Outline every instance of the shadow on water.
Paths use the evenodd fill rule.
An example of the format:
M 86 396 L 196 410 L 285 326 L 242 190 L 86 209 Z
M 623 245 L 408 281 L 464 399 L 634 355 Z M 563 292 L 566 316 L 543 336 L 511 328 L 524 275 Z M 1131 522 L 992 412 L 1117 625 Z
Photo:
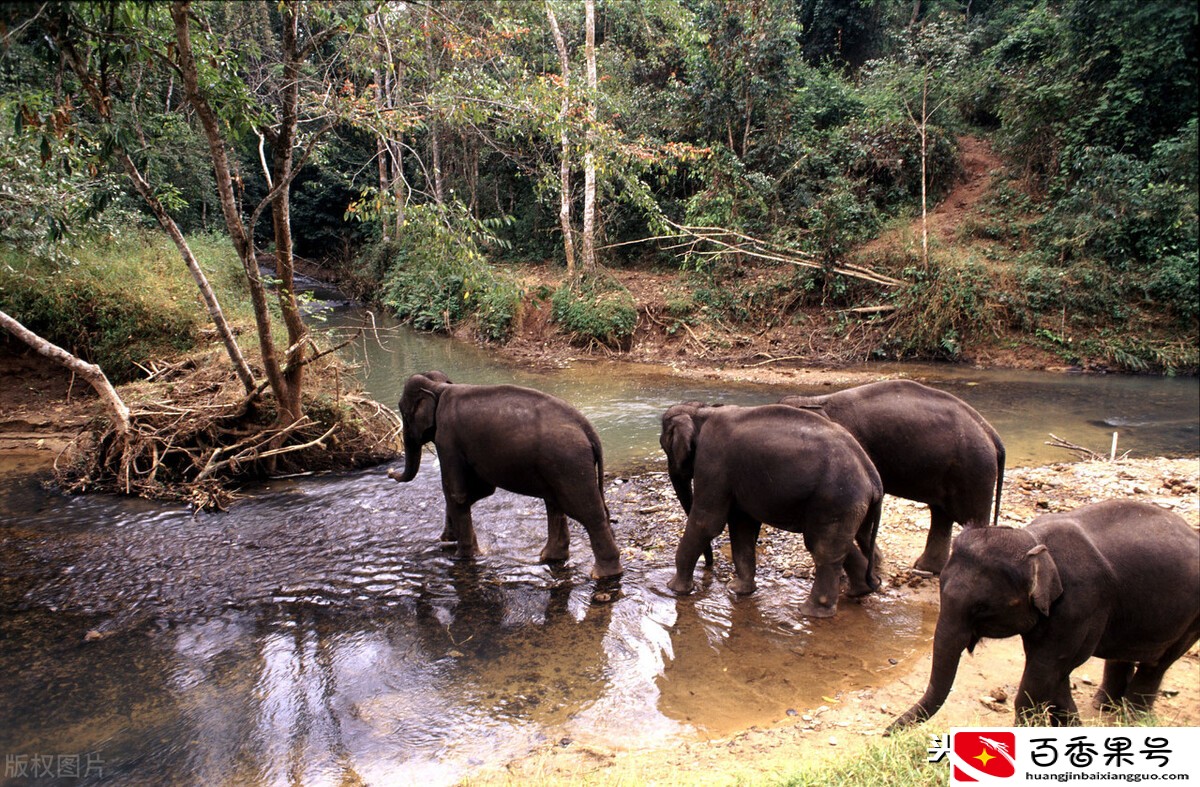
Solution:
M 936 611 L 894 592 L 843 603 L 836 619 L 809 622 L 795 614 L 808 583 L 763 577 L 756 595 L 737 600 L 708 575 L 697 594 L 680 600 L 665 591 L 670 559 L 633 551 L 619 584 L 590 581 L 591 555 L 580 527 L 572 527 L 572 560 L 556 568 L 534 562 L 546 535 L 541 502 L 501 493 L 476 505 L 475 520 L 484 557 L 473 563 L 455 562 L 438 542 L 444 513 L 436 460 L 430 456 L 416 481 L 401 487 L 377 470 L 271 484 L 225 514 L 195 514 L 181 507 L 99 496 L 63 497 L 46 493 L 26 476 L 0 477 L 0 751 L 10 756 L 81 755 L 119 784 L 375 782 L 453 783 L 481 765 L 501 763 L 543 742 L 646 746 L 692 732 L 718 736 L 819 704 L 842 689 L 876 685 L 929 638 Z M 439 367 L 461 382 L 518 382 L 555 393 L 580 406 L 600 431 L 610 470 L 658 460 L 658 418 L 668 404 L 690 399 L 751 404 L 775 400 L 789 389 L 684 381 L 616 364 L 590 364 L 542 373 L 508 369 L 475 348 L 405 331 L 361 349 L 368 393 L 391 404 L 411 372 Z M 1122 449 L 1145 444 L 1155 453 L 1196 453 L 1197 382 L 952 371 L 930 367 L 931 380 L 973 402 L 998 428 L 1010 446 L 1010 464 L 1034 461 L 1046 431 L 1103 449 L 1113 428 L 1122 429 Z

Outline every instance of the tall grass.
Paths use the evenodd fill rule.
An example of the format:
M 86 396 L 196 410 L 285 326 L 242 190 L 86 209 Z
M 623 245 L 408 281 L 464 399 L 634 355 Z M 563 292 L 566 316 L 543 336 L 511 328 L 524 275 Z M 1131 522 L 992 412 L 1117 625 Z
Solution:
M 139 365 L 195 348 L 211 324 L 194 281 L 173 244 L 163 235 L 148 231 L 133 231 L 77 244 L 56 260 L 44 259 L 12 246 L 0 246 L 0 307 L 39 335 L 98 365 L 117 383 L 139 377 Z M 252 316 L 241 267 L 227 239 L 212 234 L 190 238 L 190 245 L 214 288 L 228 319 L 235 324 L 251 322 Z

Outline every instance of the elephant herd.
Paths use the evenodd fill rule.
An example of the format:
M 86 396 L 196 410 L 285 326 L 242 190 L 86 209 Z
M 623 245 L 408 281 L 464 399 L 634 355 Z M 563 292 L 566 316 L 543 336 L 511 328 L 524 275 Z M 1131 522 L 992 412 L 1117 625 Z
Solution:
M 1068 679 L 1072 670 L 1094 655 L 1106 660 L 1096 706 L 1150 709 L 1166 670 L 1200 638 L 1200 535 L 1173 513 L 1143 502 L 1112 500 L 1039 517 L 1023 529 L 997 526 L 1005 464 L 1005 448 L 995 429 L 970 406 L 950 394 L 910 381 L 892 379 L 822 396 L 788 396 L 776 404 L 751 407 L 682 403 L 664 412 L 660 438 L 673 488 L 687 517 L 668 587 L 677 594 L 689 594 L 700 555 L 712 565 L 712 542 L 727 526 L 735 575 L 728 587 L 738 595 L 755 592 L 756 544 L 763 523 L 801 534 L 815 566 L 812 588 L 800 611 L 811 617 L 833 617 L 844 580 L 847 595 L 865 595 L 879 588 L 877 536 L 884 493 L 928 504 L 931 521 L 926 547 L 914 567 L 940 577 L 940 609 L 934 637 L 932 675 L 923 697 L 893 723 L 892 729 L 924 721 L 940 708 L 949 693 L 963 650 L 970 652 L 981 639 L 1022 636 L 1027 661 L 1015 703 L 1018 722 L 1046 713 L 1051 724 L 1074 723 L 1078 718 Z M 464 560 L 479 553 L 470 508 L 499 488 L 545 500 L 548 534 L 541 561 L 564 561 L 569 550 L 568 516 L 584 526 L 593 552 L 592 578 L 618 577 L 623 569 L 603 493 L 603 450 L 593 426 L 571 405 L 546 393 L 511 385 L 485 386 L 455 384 L 439 371 L 410 376 L 398 405 L 404 428 L 404 469 L 388 475 L 404 483 L 416 477 L 423 445 L 433 442 L 439 457 L 446 508 L 443 538 Z M 964 528 L 950 549 L 953 523 Z

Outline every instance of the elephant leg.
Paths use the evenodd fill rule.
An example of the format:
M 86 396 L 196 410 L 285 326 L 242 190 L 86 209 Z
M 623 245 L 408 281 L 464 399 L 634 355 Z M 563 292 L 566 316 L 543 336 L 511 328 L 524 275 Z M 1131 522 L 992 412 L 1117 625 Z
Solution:
M 1037 725 L 1047 718 L 1052 726 L 1065 726 L 1078 724 L 1078 711 L 1073 699 L 1070 684 L 1070 671 L 1083 660 L 1073 663 L 1057 658 L 1052 654 L 1030 654 L 1027 649 L 1025 667 L 1014 703 L 1017 725 Z
M 1109 659 L 1105 661 L 1102 682 L 1093 699 L 1093 708 L 1111 711 L 1121 706 L 1136 666 L 1132 662 Z
M 539 556 L 539 561 L 543 563 L 567 561 L 569 555 L 569 535 L 566 514 L 550 501 L 546 501 L 547 527 L 547 541 Z
M 801 604 L 801 613 L 806 616 L 822 618 L 831 617 L 836 613 L 844 562 L 846 558 L 849 538 L 834 540 L 837 531 L 834 526 L 826 535 L 810 535 L 811 530 L 806 530 L 804 536 L 805 543 L 812 556 L 815 568 L 814 579 L 808 598 Z
M 444 529 L 439 539 L 445 547 L 451 547 L 456 543 L 457 539 L 447 510 L 444 520 Z
M 728 585 L 729 589 L 739 595 L 752 594 L 756 588 L 756 552 L 758 539 L 761 529 L 761 523 L 740 512 L 731 515 L 729 527 L 731 551 L 735 572 L 735 576 Z
M 590 574 L 593 579 L 599 579 L 620 576 L 623 572 L 619 550 L 609 519 L 609 512 L 599 487 L 594 484 L 588 484 L 561 490 L 555 505 L 567 515 L 581 523 L 587 533 L 594 559 L 594 563 Z M 564 540 L 562 554 L 566 558 L 568 533 L 564 519 L 561 535 Z M 547 500 L 548 514 L 551 502 Z
M 930 505 L 931 522 L 924 551 L 914 564 L 916 569 L 939 575 L 948 559 L 950 551 L 952 532 L 954 521 L 942 506 Z
M 840 562 L 818 564 L 815 568 L 813 585 L 808 597 L 801 605 L 800 610 L 803 615 L 810 617 L 825 618 L 834 616 L 837 610 L 838 599 L 842 569 Z
M 676 573 L 668 583 L 668 588 L 678 594 L 687 594 L 692 592 L 694 585 L 694 573 L 696 565 L 706 545 L 710 544 L 718 536 L 725 525 L 726 515 L 694 504 L 688 518 L 684 533 L 677 547 L 675 560 L 676 566 Z
M 859 597 L 872 593 L 879 583 L 872 584 L 867 574 L 868 564 L 867 558 L 856 545 L 852 545 L 847 551 L 843 564 L 844 569 L 849 582 L 846 594 L 852 597 Z
M 1173 663 L 1173 659 L 1162 659 L 1156 664 L 1139 663 L 1129 683 L 1124 698 L 1132 711 L 1139 712 L 1145 712 L 1151 709 L 1156 699 L 1167 668 Z
M 447 497 L 446 504 L 446 514 L 449 527 L 453 532 L 453 540 L 456 544 L 456 559 L 472 559 L 480 553 L 473 525 L 471 509 L 473 502 L 467 497 Z
M 1195 625 L 1192 630 L 1174 643 L 1163 653 L 1155 663 L 1140 662 L 1126 690 L 1124 698 L 1132 709 L 1139 712 L 1149 711 L 1153 706 L 1166 672 L 1171 665 L 1185 654 L 1197 640 Z
M 469 467 L 457 467 L 446 461 L 443 465 L 443 488 L 446 504 L 446 524 L 442 539 L 456 544 L 456 559 L 469 559 L 477 556 L 480 552 L 474 528 L 471 509 L 476 502 L 494 493 L 495 487 L 477 476 Z

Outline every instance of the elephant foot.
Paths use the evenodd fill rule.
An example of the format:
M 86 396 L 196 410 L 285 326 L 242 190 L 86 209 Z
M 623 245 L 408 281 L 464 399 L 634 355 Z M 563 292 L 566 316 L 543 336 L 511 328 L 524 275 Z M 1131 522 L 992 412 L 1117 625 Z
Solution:
M 690 579 L 685 580 L 680 578 L 677 573 L 667 584 L 667 588 L 678 595 L 687 595 L 693 592 L 694 586 L 694 582 Z
M 738 595 L 748 595 L 753 594 L 756 590 L 756 583 L 754 579 L 744 580 L 738 577 L 734 577 L 727 586 L 732 592 Z
M 599 580 L 620 577 L 623 573 L 623 568 L 619 561 L 602 563 L 597 561 L 593 566 L 590 575 L 592 579 Z
M 920 571 L 926 572 L 932 575 L 939 575 L 944 567 L 948 559 L 948 555 L 930 555 L 926 552 L 914 563 L 914 568 Z
M 854 598 L 869 595 L 880 587 L 880 583 L 877 577 L 873 585 L 866 578 L 856 578 L 850 580 L 845 593 L 850 597 Z
M 1119 711 L 1122 705 L 1120 701 L 1111 697 L 1108 691 L 1102 687 L 1093 696 L 1092 703 L 1092 707 L 1097 710 L 1108 713 L 1113 713 Z
M 820 603 L 821 599 L 816 600 L 809 598 L 800 605 L 800 613 L 806 617 L 821 618 L 829 618 L 835 616 L 837 609 L 836 598 L 830 603 Z
M 553 549 L 546 547 L 540 552 L 539 559 L 539 563 L 550 563 L 565 562 L 569 557 L 569 552 L 564 549 Z

